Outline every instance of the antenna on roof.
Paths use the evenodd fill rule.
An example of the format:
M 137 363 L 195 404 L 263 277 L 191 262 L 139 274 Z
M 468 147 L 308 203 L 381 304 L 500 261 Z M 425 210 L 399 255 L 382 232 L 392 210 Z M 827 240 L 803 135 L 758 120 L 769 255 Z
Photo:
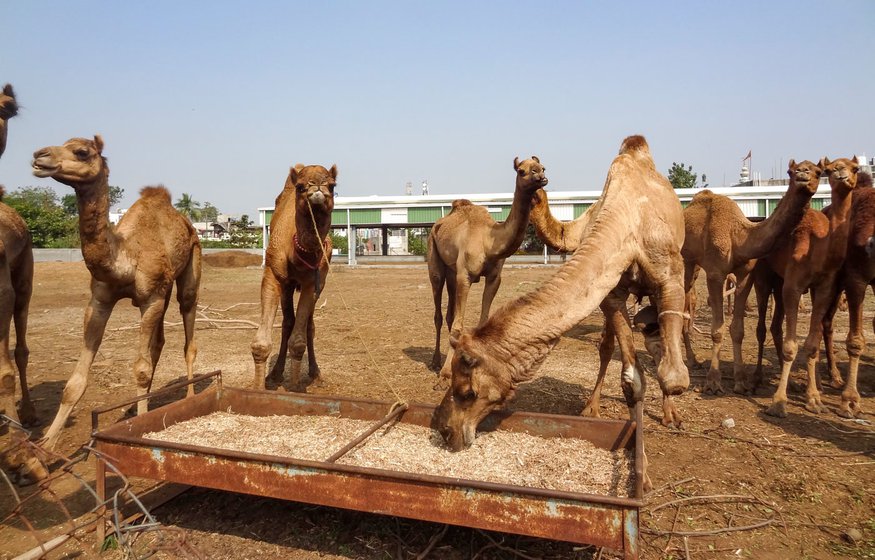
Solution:
M 412 195 L 412 182 L 408 181 L 405 185 L 405 195 L 410 196 Z
M 422 183 L 422 190 L 421 194 L 424 195 L 428 195 L 429 193 L 429 189 L 427 180 L 423 180 Z

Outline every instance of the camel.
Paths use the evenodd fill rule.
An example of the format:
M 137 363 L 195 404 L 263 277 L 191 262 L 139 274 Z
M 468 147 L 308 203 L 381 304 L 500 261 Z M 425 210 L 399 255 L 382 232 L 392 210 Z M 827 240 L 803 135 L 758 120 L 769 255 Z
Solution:
M 73 409 L 84 393 L 91 365 L 102 341 L 106 324 L 117 302 L 128 298 L 140 309 L 141 317 L 138 356 L 133 365 L 138 397 L 148 394 L 165 339 L 163 318 L 170 301 L 174 281 L 185 334 L 184 352 L 188 379 L 192 378 L 197 349 L 193 338 L 201 272 L 201 248 L 196 232 L 189 221 L 173 207 L 169 192 L 162 186 L 144 187 L 140 196 L 114 228 L 109 221 L 108 177 L 109 169 L 103 154 L 104 142 L 99 134 L 92 139 L 74 138 L 61 145 L 42 148 L 34 153 L 32 165 L 34 175 L 42 178 L 49 177 L 73 188 L 77 199 L 82 256 L 91 275 L 91 298 L 85 311 L 83 347 L 74 370 L 64 389 L 59 411 L 43 439 L 50 450 L 56 446 L 60 433 Z M 148 409 L 147 398 L 138 401 L 137 414 L 144 414 Z M 188 396 L 193 395 L 193 385 L 188 385 Z
M 283 317 L 281 341 L 277 360 L 270 374 L 271 381 L 282 382 L 288 346 L 291 338 L 291 380 L 294 386 L 299 383 L 302 358 L 306 347 L 308 358 L 309 376 L 318 383 L 322 381 L 314 350 L 315 329 L 313 315 L 315 303 L 325 284 L 331 253 L 330 228 L 337 174 L 336 165 L 327 170 L 323 166 L 298 164 L 290 169 L 284 188 L 276 200 L 261 287 L 261 322 L 251 346 L 251 350 L 255 365 L 254 388 L 265 389 L 266 364 L 271 352 L 271 331 L 276 315 L 278 303 L 282 302 Z M 300 291 L 296 318 L 293 302 L 294 291 Z
M 735 294 L 730 333 L 733 345 L 734 392 L 745 393 L 750 389 L 745 379 L 742 349 L 745 309 L 752 284 L 749 278 L 757 259 L 767 256 L 801 219 L 818 187 L 820 171 L 812 162 L 805 161 L 798 164 L 791 159 L 788 172 L 790 178 L 788 189 L 773 213 L 765 220 L 755 224 L 746 218 L 737 204 L 728 197 L 704 190 L 696 194 L 684 211 L 685 239 L 682 251 L 685 267 L 686 308 L 691 318 L 685 325 L 684 339 L 689 365 L 697 363 L 692 347 L 690 333 L 695 310 L 695 282 L 698 269 L 704 269 L 707 278 L 708 298 L 712 316 L 711 327 L 712 346 L 710 366 L 702 389 L 707 393 L 719 394 L 724 392 L 721 382 L 720 357 L 725 328 L 724 295 L 727 278 L 733 278 Z
M 13 89 L 11 84 L 6 84 L 0 93 L 0 158 L 5 151 L 7 143 L 7 121 L 11 118 L 17 115 L 18 110 L 18 106 Z
M 625 275 L 623 282 L 611 293 L 617 306 L 600 305 L 605 318 L 599 349 L 600 362 L 596 383 L 581 413 L 585 416 L 599 417 L 601 391 L 610 361 L 615 349 L 615 340 L 620 345 L 622 371 L 637 367 L 637 360 L 625 305 L 630 293 L 634 293 L 639 300 L 649 294 L 645 285 Z M 594 206 L 590 206 L 584 214 L 571 221 L 559 221 L 551 213 L 546 192 L 539 188 L 533 195 L 530 219 L 539 238 L 554 250 L 572 253 L 580 246 L 595 217 Z M 661 343 L 657 344 L 659 337 L 656 307 L 651 305 L 638 312 L 634 319 L 635 326 L 644 334 L 646 348 L 658 366 L 661 355 Z M 663 394 L 663 424 L 667 426 L 682 427 L 682 419 L 669 394 Z
M 505 404 L 520 384 L 534 379 L 540 366 L 563 333 L 586 317 L 600 304 L 609 311 L 616 324 L 627 323 L 625 301 L 615 297 L 615 289 L 624 278 L 643 283 L 653 295 L 657 306 L 663 354 L 656 373 L 664 394 L 681 394 L 688 386 L 689 380 L 680 345 L 684 304 L 682 247 L 684 231 L 681 205 L 669 182 L 656 169 L 646 141 L 642 136 L 632 136 L 625 139 L 609 170 L 603 193 L 594 206 L 592 224 L 576 251 L 554 276 L 534 291 L 504 306 L 473 331 L 464 331 L 449 341 L 455 350 L 452 361 L 452 382 L 436 412 L 437 427 L 452 450 L 460 450 L 471 445 L 478 424 L 493 410 Z M 623 392 L 630 409 L 644 397 L 645 381 L 636 363 L 625 365 L 622 375 Z
M 450 333 L 459 333 L 463 328 L 467 299 L 471 284 L 479 282 L 481 276 L 486 278 L 482 300 L 479 324 L 483 324 L 488 317 L 492 303 L 501 283 L 501 273 L 505 260 L 520 247 L 528 224 L 532 193 L 548 183 L 544 167 L 536 156 L 521 162 L 515 157 L 513 164 L 516 175 L 516 185 L 511 209 L 506 220 L 497 224 L 485 208 L 463 199 L 454 201 L 451 213 L 436 221 L 429 234 L 427 260 L 434 302 L 435 348 L 431 364 L 432 369 L 437 370 L 441 363 L 440 344 L 442 320 L 442 295 L 445 283 L 448 297 L 446 321 Z M 440 371 L 439 384 L 450 376 L 450 367 L 453 351 L 451 347 Z
M 875 191 L 872 187 L 872 175 L 860 173 L 852 195 L 851 226 L 846 257 L 840 276 L 840 287 L 846 297 L 846 303 L 849 314 L 849 329 L 846 345 L 849 359 L 847 380 L 843 382 L 836 365 L 832 341 L 832 320 L 836 309 L 842 306 L 838 299 L 829 308 L 823 323 L 827 362 L 833 388 L 843 388 L 838 414 L 846 418 L 853 418 L 863 414 L 857 384 L 860 357 L 866 351 L 866 342 L 863 330 L 863 305 L 867 288 L 872 285 L 875 290 L 875 228 Z M 825 209 L 824 213 L 831 214 L 831 208 Z
M 781 363 L 781 378 L 766 414 L 786 418 L 787 388 L 790 373 L 798 351 L 796 336 L 800 297 L 807 289 L 811 292 L 812 306 L 809 330 L 803 348 L 807 363 L 808 383 L 806 409 L 816 413 L 825 411 L 820 396 L 820 381 L 814 373 L 823 331 L 822 324 L 830 305 L 838 298 L 840 287 L 838 274 L 847 253 L 851 222 L 852 193 L 856 186 L 859 167 L 854 159 L 840 159 L 832 161 L 824 157 L 818 165 L 819 170 L 828 175 L 831 191 L 831 215 L 809 208 L 796 228 L 755 270 L 755 288 L 757 293 L 759 317 L 757 329 L 758 361 L 753 380 L 754 389 L 762 380 L 762 349 L 765 337 L 765 319 L 769 293 L 774 294 L 775 304 L 773 312 L 772 333 Z M 786 322 L 785 334 L 780 329 L 782 315 Z

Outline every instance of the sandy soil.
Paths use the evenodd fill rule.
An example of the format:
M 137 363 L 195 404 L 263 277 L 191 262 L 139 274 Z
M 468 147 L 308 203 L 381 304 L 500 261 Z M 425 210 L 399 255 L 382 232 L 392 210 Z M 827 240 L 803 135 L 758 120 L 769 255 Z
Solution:
M 875 558 L 875 431 L 870 414 L 861 422 L 848 422 L 831 412 L 817 415 L 804 411 L 801 392 L 792 393 L 787 419 L 765 416 L 778 372 L 774 348 L 766 347 L 770 384 L 753 397 L 704 395 L 692 389 L 676 400 L 686 425 L 682 432 L 661 427 L 658 384 L 650 381 L 646 404 L 646 443 L 654 487 L 641 518 L 643 558 L 684 558 L 687 550 L 690 558 Z M 600 553 L 595 548 L 453 527 L 443 533 L 440 525 L 204 490 L 192 490 L 154 512 L 160 523 L 188 530 L 188 541 L 210 558 L 414 558 L 428 547 L 432 537 L 438 537 L 429 558 L 591 558 Z M 393 390 L 408 400 L 436 404 L 443 394 L 433 389 L 435 375 L 427 368 L 434 344 L 432 297 L 424 265 L 350 268 L 335 265 L 316 310 L 316 349 L 325 385 L 308 387 L 308 392 L 394 400 Z M 42 423 L 35 431 L 38 437 L 55 414 L 63 386 L 78 357 L 89 276 L 82 263 L 39 263 L 36 268 L 28 339 L 31 351 L 29 382 Z M 248 386 L 253 380 L 249 347 L 259 315 L 260 267 L 205 265 L 201 300 L 205 316 L 220 322 L 198 322 L 198 373 L 221 368 L 226 383 Z M 520 388 L 513 409 L 578 415 L 594 382 L 602 317 L 596 312 L 563 337 L 533 382 Z M 136 353 L 138 311 L 124 301 L 116 308 L 90 376 L 90 384 L 61 440 L 61 451 L 70 454 L 89 439 L 90 409 L 135 395 L 130 369 Z M 167 317 L 167 341 L 154 384 L 160 388 L 185 376 L 179 315 L 172 305 Z M 533 289 L 557 271 L 553 266 L 508 266 L 496 306 Z M 619 364 L 614 361 L 608 375 L 602 406 L 603 416 L 622 418 L 627 415 L 618 384 Z M 13 523 L 0 527 L 0 558 L 8 558 L 34 545 L 27 533 Z M 865 411 L 875 411 L 875 370 L 870 347 L 861 365 L 860 386 Z M 846 368 L 847 312 L 835 320 L 841 367 Z M 748 316 L 745 349 L 748 364 L 755 358 L 754 317 Z M 72 489 L 63 497 L 74 512 L 87 510 L 85 497 Z M 472 289 L 469 322 L 477 321 L 482 284 Z M 38 527 L 50 534 L 61 516 L 37 514 Z M 699 360 L 707 358 L 710 335 L 695 334 Z M 709 330 L 709 310 L 701 305 L 695 323 L 704 334 Z M 827 388 L 824 401 L 833 410 L 839 401 L 838 391 Z M 755 525 L 771 518 L 772 522 L 756 529 L 722 532 L 725 528 Z M 665 531 L 714 533 L 703 536 L 665 536 Z M 697 495 L 703 500 L 682 502 L 682 507 L 664 504 Z M 704 370 L 692 369 L 694 386 L 702 383 Z M 747 498 L 720 502 L 717 495 L 741 495 Z M 731 376 L 731 363 L 723 362 L 724 379 Z M 727 417 L 735 420 L 733 429 L 720 427 Z M 84 477 L 94 480 L 90 463 Z M 6 512 L 8 495 L 0 501 Z

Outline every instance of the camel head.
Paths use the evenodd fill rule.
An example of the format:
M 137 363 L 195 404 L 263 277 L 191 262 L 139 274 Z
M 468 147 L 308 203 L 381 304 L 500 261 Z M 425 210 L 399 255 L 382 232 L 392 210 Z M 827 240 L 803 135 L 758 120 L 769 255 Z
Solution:
M 304 165 L 299 163 L 290 169 L 286 184 L 287 188 L 294 188 L 296 195 L 296 207 L 298 211 L 308 214 L 308 203 L 315 213 L 330 215 L 334 205 L 334 192 L 336 185 L 337 169 L 335 164 L 329 170 L 319 165 Z
M 833 190 L 840 189 L 851 191 L 856 187 L 859 169 L 858 159 L 855 155 L 851 158 L 842 158 L 832 161 L 825 157 L 820 161 L 820 167 L 828 176 L 830 185 Z
M 457 338 L 451 334 L 450 343 L 454 350 L 453 358 L 451 363 L 452 371 L 451 385 L 440 404 L 436 412 L 437 427 L 452 451 L 459 451 L 470 446 L 474 440 L 477 426 L 489 413 L 500 407 L 514 395 L 514 388 L 508 367 L 491 358 L 482 342 L 474 338 L 467 332 Z
M 104 145 L 101 135 L 95 135 L 93 140 L 82 138 L 72 138 L 60 146 L 51 146 L 43 148 L 34 152 L 32 164 L 33 174 L 38 177 L 51 177 L 59 182 L 75 188 L 101 180 L 108 171 L 105 158 L 101 155 Z
M 803 189 L 811 196 L 815 194 L 818 188 L 820 178 L 822 173 L 822 169 L 812 162 L 807 160 L 801 162 L 797 164 L 792 158 L 789 163 L 788 171 L 788 175 L 790 179 L 790 188 Z
M 0 94 L 0 157 L 5 150 L 7 141 L 7 120 L 17 115 L 18 107 L 11 84 L 6 84 Z
M 534 156 L 521 162 L 518 157 L 513 160 L 514 168 L 517 173 L 516 184 L 516 189 L 528 192 L 534 192 L 536 189 L 545 187 L 548 183 L 545 173 L 545 168 L 540 162 L 539 157 Z

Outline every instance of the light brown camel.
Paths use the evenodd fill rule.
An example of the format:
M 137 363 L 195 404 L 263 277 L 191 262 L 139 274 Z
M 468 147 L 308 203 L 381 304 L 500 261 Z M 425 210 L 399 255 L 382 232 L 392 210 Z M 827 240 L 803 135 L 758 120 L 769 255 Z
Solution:
M 436 371 L 441 363 L 440 345 L 442 321 L 442 296 L 445 283 L 448 297 L 446 321 L 450 333 L 459 333 L 463 327 L 467 299 L 471 284 L 479 282 L 481 276 L 486 278 L 482 300 L 479 324 L 483 324 L 488 317 L 490 308 L 501 282 L 501 273 L 505 260 L 520 247 L 528 224 L 532 193 L 548 183 L 544 167 L 536 156 L 521 162 L 515 157 L 513 164 L 516 175 L 516 185 L 511 209 L 505 221 L 497 224 L 485 208 L 465 200 L 454 200 L 452 211 L 446 216 L 436 221 L 429 234 L 427 260 L 434 302 L 435 348 L 431 364 Z M 449 379 L 453 351 L 450 347 L 440 372 L 440 379 Z
M 0 157 L 4 153 L 7 143 L 8 120 L 17 115 L 18 110 L 18 106 L 13 89 L 11 84 L 6 84 L 0 93 Z
M 728 277 L 734 277 L 735 294 L 730 331 L 733 347 L 734 392 L 741 393 L 751 391 L 745 375 L 742 350 L 745 309 L 752 284 L 749 278 L 757 259 L 766 256 L 800 221 L 818 187 L 820 171 L 815 164 L 805 161 L 798 164 L 791 159 L 788 171 L 790 179 L 787 191 L 769 218 L 758 223 L 747 220 L 737 203 L 728 197 L 704 190 L 696 194 L 684 210 L 685 238 L 682 253 L 685 265 L 685 289 L 687 293 L 687 311 L 691 318 L 685 325 L 684 339 L 689 365 L 697 363 L 691 342 L 690 332 L 695 311 L 695 282 L 698 269 L 705 270 L 709 305 L 711 309 L 711 333 L 712 345 L 710 365 L 703 388 L 704 392 L 717 394 L 725 392 L 721 384 L 720 355 L 725 330 L 724 299 L 724 287 Z
M 658 305 L 663 356 L 656 372 L 664 394 L 679 394 L 687 388 L 689 380 L 681 349 L 684 295 L 683 286 L 683 263 L 680 253 L 683 240 L 683 221 L 681 205 L 669 182 L 656 169 L 645 139 L 639 135 L 624 139 L 619 155 L 610 167 L 602 196 L 594 206 L 592 227 L 572 257 L 540 288 L 504 306 L 479 327 L 450 340 L 455 352 L 452 362 L 452 383 L 436 413 L 437 425 L 452 450 L 459 450 L 473 443 L 476 427 L 492 410 L 505 404 L 521 383 L 530 381 L 562 334 L 586 317 L 600 304 L 607 306 L 613 318 L 625 313 L 625 302 L 611 295 L 625 275 L 645 284 Z M 638 367 L 624 366 L 621 384 L 630 409 L 643 397 L 645 380 Z
M 596 383 L 582 411 L 583 416 L 599 417 L 601 391 L 610 361 L 614 353 L 616 340 L 620 347 L 622 371 L 639 368 L 626 306 L 629 294 L 634 294 L 639 300 L 649 293 L 646 285 L 635 278 L 634 274 L 624 274 L 619 285 L 613 290 L 611 300 L 599 305 L 605 317 L 599 348 L 600 363 Z M 594 206 L 590 206 L 584 214 L 571 221 L 559 221 L 551 213 L 546 192 L 541 188 L 534 193 L 530 219 L 539 238 L 554 250 L 572 253 L 580 246 L 594 222 Z M 649 306 L 635 315 L 636 326 L 645 335 L 645 347 L 652 356 L 657 367 L 661 358 L 661 345 L 653 342 L 659 339 L 657 312 L 655 306 Z M 669 394 L 663 394 L 663 425 L 682 428 L 682 419 Z M 684 243 L 680 239 L 676 245 Z M 613 307 L 610 301 L 617 302 Z M 659 346 L 659 353 L 654 353 Z
M 61 145 L 43 148 L 34 153 L 33 172 L 37 177 L 50 177 L 73 188 L 77 199 L 83 259 L 91 274 L 91 298 L 85 312 L 84 329 L 84 344 L 72 375 L 65 386 L 59 410 L 44 439 L 47 446 L 53 449 L 71 412 L 84 393 L 91 364 L 103 338 L 105 326 L 118 300 L 130 298 L 141 314 L 138 356 L 133 365 L 138 397 L 148 393 L 165 340 L 163 319 L 170 300 L 174 281 L 185 333 L 184 353 L 188 378 L 192 378 L 196 349 L 194 331 L 201 272 L 201 248 L 196 232 L 189 221 L 173 207 L 169 192 L 162 186 L 142 188 L 140 198 L 129 208 L 115 228 L 109 223 L 108 166 L 102 154 L 104 146 L 102 138 L 97 134 L 93 140 L 74 138 Z M 138 401 L 137 414 L 145 413 L 149 407 L 146 399 Z M 189 385 L 188 395 L 193 395 L 193 386 Z
M 755 288 L 757 293 L 759 316 L 757 335 L 759 345 L 758 362 L 753 381 L 754 388 L 760 383 L 762 374 L 761 359 L 765 333 L 765 317 L 769 293 L 774 293 L 775 305 L 773 312 L 772 333 L 781 362 L 781 377 L 771 405 L 765 412 L 773 416 L 786 417 L 787 387 L 790 373 L 799 348 L 796 338 L 800 297 L 806 290 L 810 290 L 812 303 L 809 331 L 802 350 L 807 362 L 808 383 L 806 409 L 818 413 L 825 410 L 820 397 L 820 381 L 814 373 L 823 331 L 823 321 L 831 304 L 837 299 L 839 290 L 838 274 L 847 253 L 850 226 L 852 193 L 856 185 L 859 167 L 855 160 L 839 159 L 833 162 L 824 157 L 817 167 L 828 175 L 831 188 L 831 215 L 809 208 L 798 225 L 766 259 L 757 266 L 755 273 Z M 785 314 L 786 330 L 782 333 L 780 327 L 781 316 Z
M 866 341 L 863 331 L 863 305 L 868 287 L 872 286 L 875 292 L 875 191 L 872 187 L 872 175 L 860 172 L 852 195 L 851 224 L 847 254 L 840 275 L 839 289 L 844 290 L 849 317 L 849 329 L 846 345 L 849 359 L 847 380 L 843 382 L 837 367 L 832 344 L 832 321 L 835 311 L 842 306 L 840 300 L 835 300 L 828 310 L 824 322 L 824 341 L 828 367 L 834 388 L 843 388 L 842 399 L 838 414 L 846 418 L 853 418 L 863 413 L 857 383 L 860 358 L 866 349 Z M 831 208 L 823 211 L 831 214 Z
M 298 164 L 290 169 L 284 188 L 276 200 L 261 287 L 261 322 L 250 348 L 255 363 L 254 388 L 264 389 L 266 364 L 271 352 L 271 332 L 278 304 L 282 302 L 283 324 L 278 358 L 270 374 L 271 381 L 282 382 L 288 344 L 291 337 L 291 383 L 296 386 L 300 381 L 301 364 L 305 348 L 308 356 L 309 376 L 320 382 L 320 372 L 314 352 L 315 325 L 312 318 L 316 300 L 325 284 L 331 252 L 330 230 L 337 174 L 336 165 L 327 170 L 323 166 Z M 296 316 L 293 304 L 294 291 L 300 291 Z

